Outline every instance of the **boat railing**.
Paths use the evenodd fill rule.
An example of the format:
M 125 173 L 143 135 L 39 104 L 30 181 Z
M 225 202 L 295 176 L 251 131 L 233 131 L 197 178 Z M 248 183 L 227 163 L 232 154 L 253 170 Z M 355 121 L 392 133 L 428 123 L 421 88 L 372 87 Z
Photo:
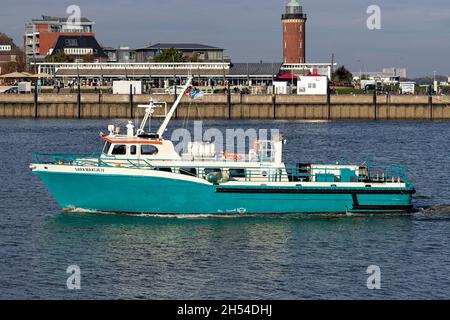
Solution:
M 101 151 L 95 151 L 97 152 L 89 153 L 67 154 L 33 154 L 33 162 L 43 164 L 68 164 L 83 163 L 84 166 L 91 165 L 98 165 L 100 159 Z
M 390 181 L 397 182 L 406 180 L 407 175 L 407 171 L 406 167 L 398 165 L 386 165 L 371 163 L 366 165 L 367 170 L 366 174 L 364 178 L 365 181 L 380 182 Z
M 208 173 L 215 172 L 227 173 L 233 179 L 243 180 L 247 182 L 285 182 L 287 181 L 300 183 L 305 182 L 356 182 L 375 183 L 406 182 L 406 170 L 403 166 L 393 165 L 366 164 L 359 167 L 359 172 L 355 173 L 348 169 L 343 168 L 339 165 L 320 168 L 313 168 L 306 166 L 291 165 L 277 166 L 268 165 L 250 166 L 247 162 L 229 161 L 232 166 L 226 166 L 203 165 L 188 165 L 184 162 L 177 165 L 175 160 L 164 160 L 158 159 L 153 165 L 147 159 L 134 159 L 126 158 L 122 159 L 105 157 L 101 156 L 101 152 L 77 154 L 64 155 L 60 154 L 53 155 L 49 154 L 34 154 L 35 163 L 48 164 L 82 166 L 109 167 L 121 167 L 129 169 L 140 169 L 166 171 L 195 177 L 205 179 Z M 242 167 L 236 167 L 237 163 L 242 163 Z

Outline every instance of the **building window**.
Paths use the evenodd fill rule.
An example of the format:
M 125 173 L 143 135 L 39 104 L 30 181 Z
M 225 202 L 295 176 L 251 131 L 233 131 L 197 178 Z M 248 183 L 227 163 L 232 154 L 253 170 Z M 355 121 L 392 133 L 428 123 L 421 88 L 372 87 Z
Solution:
M 0 45 L 0 51 L 11 51 L 11 46 L 9 45 Z
M 92 55 L 93 53 L 93 49 L 91 48 L 64 48 L 64 50 L 65 54 L 70 55 Z
M 70 46 L 74 47 L 78 46 L 78 42 L 77 39 L 66 39 L 65 42 L 65 46 Z

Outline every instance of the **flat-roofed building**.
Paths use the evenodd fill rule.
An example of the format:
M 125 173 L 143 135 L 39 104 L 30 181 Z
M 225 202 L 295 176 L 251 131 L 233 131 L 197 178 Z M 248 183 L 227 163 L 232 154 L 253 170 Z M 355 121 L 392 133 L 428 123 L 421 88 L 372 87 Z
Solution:
M 162 53 L 163 50 L 170 49 L 175 49 L 183 53 L 184 56 L 188 58 L 196 58 L 198 62 L 221 62 L 225 60 L 224 54 L 224 49 L 222 48 L 207 45 L 192 43 L 158 43 L 145 48 L 137 49 L 136 51 L 138 55 L 138 62 L 147 62 L 152 61 L 154 57 Z
M 107 56 L 107 62 L 127 63 L 140 62 L 147 62 L 145 61 L 141 61 L 137 59 L 137 54 L 136 50 L 129 47 L 121 47 L 117 48 L 109 47 L 104 47 L 103 50 Z

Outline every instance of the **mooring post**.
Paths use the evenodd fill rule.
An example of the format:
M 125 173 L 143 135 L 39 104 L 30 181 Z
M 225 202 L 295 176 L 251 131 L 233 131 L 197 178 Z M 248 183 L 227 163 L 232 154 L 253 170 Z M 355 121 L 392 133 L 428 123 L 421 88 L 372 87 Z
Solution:
M 78 82 L 78 86 L 77 99 L 78 115 L 78 119 L 81 119 L 81 84 L 79 80 Z
M 133 86 L 131 83 L 130 85 L 129 101 L 130 105 L 130 116 L 133 120 L 134 116 L 134 103 L 133 99 L 134 101 L 133 92 Z
M 327 88 L 327 98 L 328 114 L 328 120 L 331 120 L 331 91 L 330 84 L 328 81 Z
M 174 70 L 174 92 L 173 99 L 173 103 L 174 105 L 177 99 L 177 84 L 175 72 L 175 68 Z M 175 111 L 174 115 L 174 119 L 178 119 L 178 107 Z M 181 102 L 180 103 L 181 105 Z
M 376 121 L 378 120 L 378 116 L 377 111 L 378 113 L 377 106 L 377 90 L 375 87 L 374 91 L 373 96 L 374 115 L 374 120 Z
M 37 118 L 38 118 L 38 93 L 37 78 L 35 82 L 34 95 L 34 117 Z
M 227 98 L 228 114 L 228 119 L 231 119 L 232 115 L 231 113 L 232 109 L 231 95 L 230 84 L 228 81 L 227 86 Z
M 273 90 L 272 97 L 272 101 L 273 115 L 273 119 L 276 119 L 277 115 L 276 110 L 276 103 L 277 97 L 276 99 L 276 94 Z
M 428 92 L 428 102 L 430 113 L 430 120 L 432 120 L 434 119 L 433 110 L 433 96 L 432 87 L 430 84 Z

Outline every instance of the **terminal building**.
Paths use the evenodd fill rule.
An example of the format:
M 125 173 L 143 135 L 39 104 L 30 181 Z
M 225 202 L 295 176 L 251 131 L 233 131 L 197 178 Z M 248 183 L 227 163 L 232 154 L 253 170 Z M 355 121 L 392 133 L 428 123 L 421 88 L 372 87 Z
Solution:
M 331 77 L 331 64 L 324 63 L 320 64 L 293 64 L 289 65 L 280 63 L 231 63 L 227 62 L 203 63 L 153 63 L 149 62 L 143 63 L 92 63 L 38 63 L 38 72 L 47 73 L 54 78 L 66 83 L 80 79 L 87 80 L 91 83 L 110 83 L 115 80 L 140 80 L 146 83 L 150 83 L 157 87 L 162 87 L 169 83 L 175 82 L 181 84 L 189 75 L 193 76 L 196 83 L 203 86 L 218 86 L 228 84 L 232 86 L 270 86 L 274 80 L 279 79 L 292 82 L 300 75 L 317 74 L 323 76 Z

